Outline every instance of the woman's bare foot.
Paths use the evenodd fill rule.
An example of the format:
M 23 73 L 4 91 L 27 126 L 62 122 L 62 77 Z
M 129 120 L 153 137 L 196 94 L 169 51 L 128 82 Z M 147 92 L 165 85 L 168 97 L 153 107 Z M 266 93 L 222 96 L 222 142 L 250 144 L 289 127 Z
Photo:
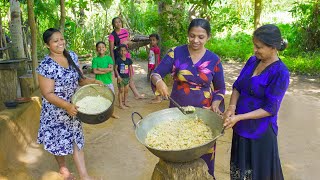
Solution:
M 123 104 L 127 107 L 133 107 L 127 103 Z
M 129 108 L 123 105 L 119 105 L 119 108 L 122 109 L 127 109 Z
M 82 180 L 99 180 L 99 178 L 87 176 L 79 178 Z M 101 179 L 101 178 L 100 177 L 100 179 Z
M 145 97 L 146 99 L 145 94 L 142 94 L 138 96 L 135 96 L 135 99 L 139 100 L 140 99 L 145 99 Z
M 70 171 L 65 167 L 61 167 L 59 171 L 59 172 L 62 176 L 64 179 L 65 180 L 75 180 L 75 178 L 71 172 L 70 174 Z
M 149 102 L 152 104 L 157 104 L 162 102 L 161 98 L 160 100 L 154 99 Z
M 119 119 L 120 117 L 114 114 L 112 114 L 112 118 Z

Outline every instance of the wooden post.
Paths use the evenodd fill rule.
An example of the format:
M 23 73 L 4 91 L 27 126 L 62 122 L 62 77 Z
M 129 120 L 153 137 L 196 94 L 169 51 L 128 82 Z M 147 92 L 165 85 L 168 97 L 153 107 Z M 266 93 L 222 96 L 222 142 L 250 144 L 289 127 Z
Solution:
M 20 84 L 18 80 L 18 77 L 25 73 L 26 62 L 26 58 L 22 60 L 6 60 L 0 61 L 0 101 L 1 105 L 0 106 L 0 110 L 4 108 L 3 102 L 7 100 L 12 100 L 17 98 L 20 94 L 21 93 Z
M 198 159 L 190 162 L 182 163 L 178 163 L 168 162 L 160 159 L 156 166 L 152 175 L 152 180 L 212 180 L 213 178 L 208 172 L 208 168 L 205 162 L 200 158 Z

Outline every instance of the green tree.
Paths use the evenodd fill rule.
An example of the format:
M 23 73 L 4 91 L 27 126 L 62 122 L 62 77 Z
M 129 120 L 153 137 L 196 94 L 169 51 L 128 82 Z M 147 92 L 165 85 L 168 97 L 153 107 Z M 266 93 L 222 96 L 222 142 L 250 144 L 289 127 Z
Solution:
M 255 29 L 260 26 L 260 19 L 262 8 L 262 0 L 255 0 L 254 3 L 254 8 L 255 6 L 254 11 L 254 29 Z
M 319 51 L 320 45 L 320 5 L 319 0 L 314 0 L 316 1 L 310 1 L 303 3 L 295 3 L 295 6 L 291 11 L 294 17 L 298 19 L 295 23 L 294 30 L 296 30 L 295 34 L 297 37 L 295 40 L 295 45 L 300 49 L 307 51 L 313 51 L 318 49 Z

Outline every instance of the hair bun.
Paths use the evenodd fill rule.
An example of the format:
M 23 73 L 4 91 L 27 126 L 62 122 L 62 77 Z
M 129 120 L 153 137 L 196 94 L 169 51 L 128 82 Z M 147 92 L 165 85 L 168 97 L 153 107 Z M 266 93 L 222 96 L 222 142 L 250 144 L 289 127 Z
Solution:
M 280 46 L 280 47 L 279 51 L 283 51 L 284 50 L 287 48 L 288 44 L 287 40 L 283 39 L 282 40 Z

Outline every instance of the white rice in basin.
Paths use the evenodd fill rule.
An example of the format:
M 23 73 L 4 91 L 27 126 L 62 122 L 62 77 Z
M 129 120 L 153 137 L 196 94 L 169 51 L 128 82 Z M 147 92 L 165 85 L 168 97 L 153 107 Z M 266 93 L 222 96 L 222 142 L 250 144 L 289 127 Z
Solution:
M 78 106 L 78 111 L 79 111 L 85 114 L 98 114 L 104 111 L 110 107 L 112 103 L 110 100 L 101 96 L 87 96 L 76 102 L 76 106 Z
M 153 148 L 161 150 L 179 150 L 191 148 L 207 143 L 213 140 L 213 135 L 211 130 L 209 126 L 204 123 L 203 120 L 197 118 L 195 119 L 189 119 L 169 120 L 161 122 L 152 128 L 147 134 L 145 141 L 147 145 Z

